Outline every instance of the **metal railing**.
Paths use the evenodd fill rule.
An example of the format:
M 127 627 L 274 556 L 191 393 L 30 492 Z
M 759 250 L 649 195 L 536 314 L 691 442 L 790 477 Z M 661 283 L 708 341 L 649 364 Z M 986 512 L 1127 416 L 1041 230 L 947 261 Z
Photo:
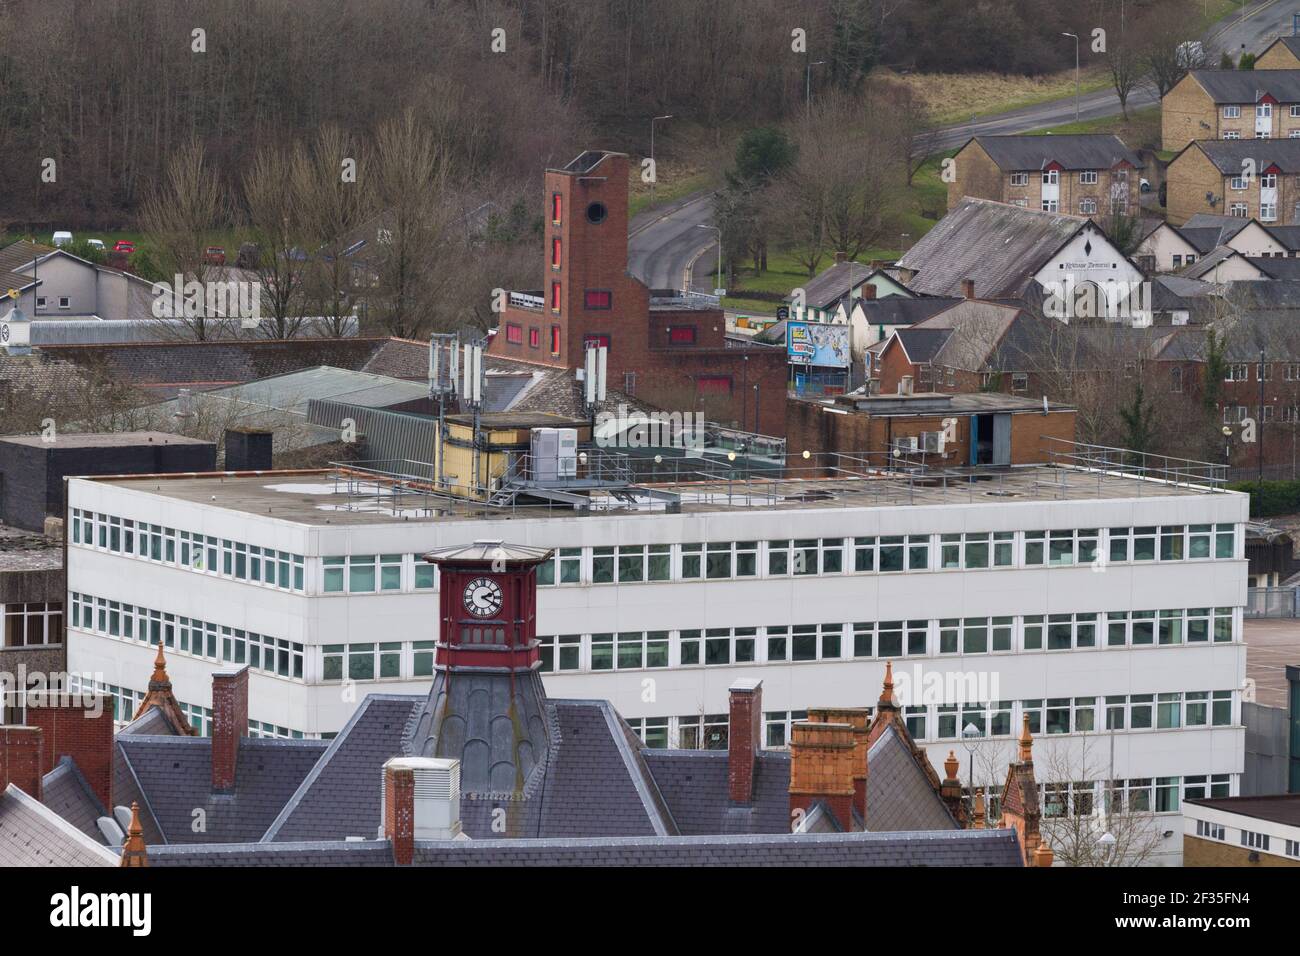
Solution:
M 1245 618 L 1294 618 L 1300 615 L 1300 588 L 1249 588 L 1244 613 Z
M 376 508 L 444 515 L 546 514 L 558 511 L 575 516 L 618 510 L 658 510 L 686 505 L 746 508 L 804 504 L 845 508 L 1035 500 L 1160 496 L 1176 488 L 1181 494 L 1222 492 L 1221 466 L 1088 444 L 1067 443 L 1047 464 L 1004 466 L 953 466 L 879 452 L 838 452 L 801 455 L 776 468 L 751 458 L 711 456 L 639 457 L 592 447 L 580 448 L 574 475 L 562 475 L 550 456 L 544 460 L 526 452 L 512 454 L 504 472 L 477 488 L 455 475 L 445 475 L 439 488 L 433 464 L 405 458 L 331 463 L 336 489 L 359 501 L 358 510 L 372 499 Z
M 1046 436 L 1048 440 L 1064 447 L 1059 450 L 1048 450 L 1049 463 L 1053 465 L 1148 480 L 1155 480 L 1178 486 L 1198 485 L 1214 490 L 1223 490 L 1228 478 L 1226 465 L 1101 445 L 1077 442 Z

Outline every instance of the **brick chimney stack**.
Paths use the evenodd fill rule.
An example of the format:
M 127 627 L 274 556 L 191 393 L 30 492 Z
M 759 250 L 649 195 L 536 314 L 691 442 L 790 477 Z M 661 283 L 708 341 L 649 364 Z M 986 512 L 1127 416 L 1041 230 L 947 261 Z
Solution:
M 854 796 L 854 729 L 850 724 L 799 722 L 793 725 L 790 749 L 791 761 L 789 796 L 791 813 L 801 810 L 806 812 L 819 801 L 832 813 L 843 832 L 850 832 L 853 827 L 852 812 Z
M 747 804 L 753 803 L 753 780 L 758 753 L 762 748 L 762 681 L 746 678 L 734 682 L 729 690 L 728 775 L 730 800 L 734 803 Z
M 961 288 L 963 297 L 967 299 L 975 299 L 975 284 L 973 279 L 963 279 L 961 282 Z
M 235 788 L 240 740 L 247 735 L 248 719 L 248 664 L 235 670 L 218 671 L 213 674 L 212 695 L 212 789 L 216 792 L 228 792 Z
M 42 797 L 41 747 L 42 743 L 42 732 L 39 727 L 12 725 L 0 725 L 0 793 L 11 783 L 39 801 Z
M 847 724 L 852 728 L 854 749 L 852 760 L 852 775 L 854 790 L 853 807 L 864 822 L 867 817 L 867 794 L 869 734 L 871 719 L 870 708 L 817 708 L 808 710 L 808 721 L 814 723 Z
M 41 729 L 41 772 L 51 771 L 65 755 L 72 759 L 103 806 L 110 809 L 113 805 L 112 790 L 114 743 L 114 720 L 111 700 L 100 694 L 88 697 L 74 697 L 72 702 L 49 705 L 30 701 L 26 713 L 27 724 Z M 46 700 L 58 700 L 58 691 L 50 691 Z
M 875 286 L 869 283 L 864 285 L 861 290 L 861 298 L 868 300 L 874 300 L 877 296 L 877 290 Z
M 413 860 L 415 825 L 414 792 L 415 788 L 415 776 L 413 768 L 390 761 L 384 768 L 383 787 L 383 836 L 391 842 L 394 861 L 398 866 L 409 866 Z

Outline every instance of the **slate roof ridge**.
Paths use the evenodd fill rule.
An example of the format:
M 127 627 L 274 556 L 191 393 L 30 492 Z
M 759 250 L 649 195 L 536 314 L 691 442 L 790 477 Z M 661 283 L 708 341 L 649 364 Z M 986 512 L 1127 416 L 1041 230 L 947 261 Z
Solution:
M 648 817 L 657 834 L 667 836 L 678 834 L 678 827 L 652 774 L 642 758 L 638 748 L 634 749 L 628 739 L 630 729 L 608 700 L 599 702 L 599 708 L 604 716 L 612 737 Z
M 15 785 L 10 783 L 6 789 L 0 793 L 0 799 L 14 799 L 26 808 L 39 815 L 69 838 L 91 853 L 102 858 L 108 865 L 120 866 L 120 857 L 105 846 L 94 841 L 71 823 L 65 820 L 57 813 Z
M 68 755 L 63 755 L 53 768 L 42 777 L 42 789 L 66 775 L 71 775 L 99 811 L 100 816 L 108 815 L 108 810 L 91 787 L 72 757 Z
M 144 787 L 125 748 L 120 746 L 120 740 L 114 739 L 114 746 L 118 748 L 118 756 L 135 784 L 136 789 L 143 804 L 142 808 L 150 817 L 158 834 L 165 844 L 170 842 L 160 821 L 158 816 L 154 811 L 147 791 Z M 203 738 L 176 737 L 169 735 L 163 735 L 146 737 L 142 735 L 132 735 L 130 739 L 135 740 L 142 740 L 151 739 L 156 741 L 163 740 L 167 741 L 178 740 L 203 739 Z

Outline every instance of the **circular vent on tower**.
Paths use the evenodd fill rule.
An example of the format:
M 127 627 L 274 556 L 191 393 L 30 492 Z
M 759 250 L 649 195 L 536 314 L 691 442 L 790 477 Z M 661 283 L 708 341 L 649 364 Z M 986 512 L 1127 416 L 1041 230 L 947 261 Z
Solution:
M 589 204 L 586 210 L 586 216 L 589 222 L 596 224 L 603 222 L 607 216 L 607 209 L 603 202 L 596 201 Z

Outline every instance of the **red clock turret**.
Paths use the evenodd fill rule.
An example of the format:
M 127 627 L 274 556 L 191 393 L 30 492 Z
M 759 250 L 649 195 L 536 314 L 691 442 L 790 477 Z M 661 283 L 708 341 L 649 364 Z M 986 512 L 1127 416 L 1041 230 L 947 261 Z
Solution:
M 541 657 L 536 635 L 536 567 L 551 556 L 551 549 L 503 544 L 499 539 L 430 551 L 424 559 L 439 566 L 441 626 L 435 654 L 436 669 L 459 672 L 527 672 L 535 669 Z

